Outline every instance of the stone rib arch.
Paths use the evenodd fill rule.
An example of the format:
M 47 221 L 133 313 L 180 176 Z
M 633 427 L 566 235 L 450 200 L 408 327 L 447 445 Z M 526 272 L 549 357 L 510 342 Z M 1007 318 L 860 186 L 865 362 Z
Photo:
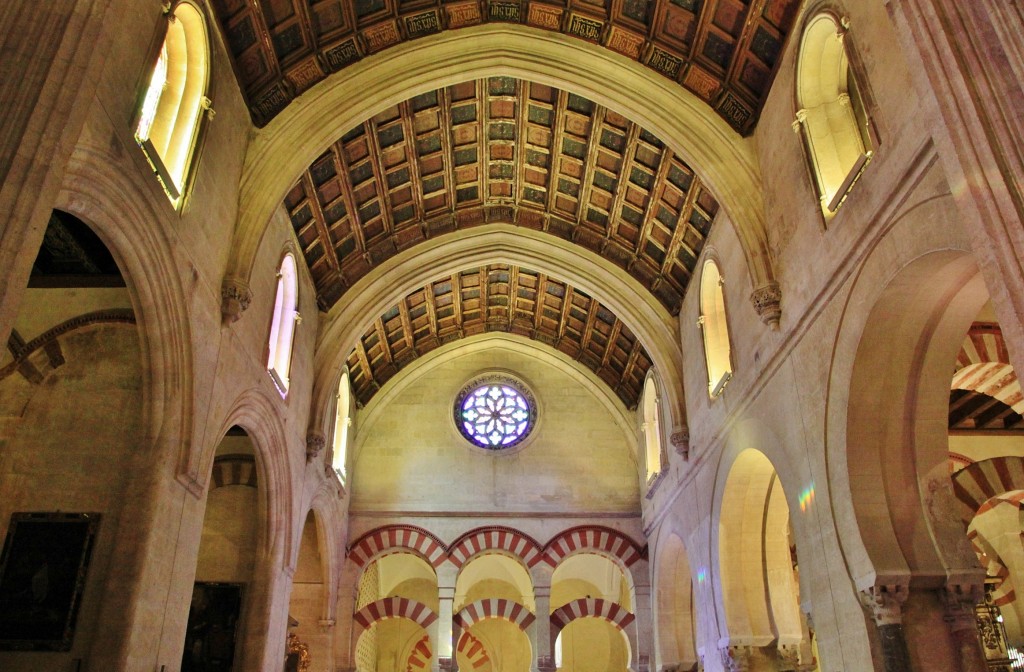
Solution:
M 591 617 L 601 618 L 608 621 L 623 632 L 635 619 L 634 615 L 615 603 L 598 598 L 582 598 L 568 603 L 553 611 L 550 617 L 552 642 L 556 639 L 558 634 L 573 621 L 580 618 Z
M 972 519 L 979 514 L 989 500 L 1004 493 L 1015 490 L 1024 490 L 1024 457 L 1010 456 L 1003 456 L 973 463 L 952 475 L 954 494 L 961 505 L 960 516 L 965 525 L 969 525 Z
M 370 628 L 373 624 L 388 618 L 405 618 L 410 620 L 425 629 L 429 628 L 438 618 L 437 614 L 420 602 L 402 597 L 391 597 L 372 602 L 356 612 L 353 618 L 354 622 L 360 631 Z
M 443 563 L 447 554 L 447 547 L 436 537 L 422 528 L 404 525 L 391 525 L 372 530 L 350 544 L 348 556 L 359 568 L 364 568 L 377 558 L 395 552 L 409 552 L 422 558 L 435 569 Z
M 258 248 L 268 222 L 298 175 L 337 138 L 375 113 L 418 94 L 464 80 L 504 74 L 570 90 L 621 113 L 650 130 L 697 170 L 737 227 L 755 294 L 767 288 L 777 288 L 768 246 L 759 167 L 752 142 L 739 137 L 714 111 L 696 96 L 679 87 L 666 87 L 658 74 L 589 43 L 562 40 L 537 30 L 509 24 L 489 24 L 434 35 L 388 49 L 345 69 L 345 77 L 333 76 L 313 87 L 258 132 L 247 153 L 241 185 L 239 217 L 228 274 L 230 282 L 245 286 L 252 272 Z M 566 79 L 564 63 L 587 62 L 588 66 Z M 352 90 L 364 91 L 365 96 L 350 96 Z
M 457 627 L 466 631 L 478 622 L 487 618 L 501 618 L 509 621 L 524 631 L 533 624 L 536 617 L 527 607 L 515 601 L 504 599 L 491 598 L 476 601 L 464 607 L 455 616 L 453 621 Z
M 565 530 L 547 543 L 544 552 L 544 561 L 556 568 L 565 558 L 576 553 L 584 552 L 595 553 L 606 556 L 618 563 L 626 570 L 644 557 L 646 551 L 628 536 L 616 530 L 600 526 L 581 526 Z M 632 580 L 630 573 L 626 571 L 627 578 Z
M 526 267 L 570 283 L 593 297 L 598 297 L 636 336 L 647 351 L 664 384 L 663 410 L 666 414 L 666 430 L 676 450 L 685 450 L 688 439 L 684 386 L 681 374 L 683 366 L 678 323 L 659 302 L 622 270 L 595 254 L 571 243 L 509 225 L 495 224 L 466 231 L 456 239 L 433 239 L 395 256 L 366 276 L 330 312 L 319 335 L 314 367 L 317 376 L 314 384 L 311 427 L 320 427 L 332 406 L 336 371 L 343 369 L 347 357 L 365 330 L 368 315 L 379 316 L 413 289 L 460 271 L 493 263 L 507 263 Z
M 475 556 L 488 551 L 503 551 L 522 561 L 527 568 L 531 568 L 543 560 L 542 549 L 539 543 L 531 537 L 511 528 L 496 526 L 471 530 L 452 542 L 448 551 L 448 560 L 459 569 Z

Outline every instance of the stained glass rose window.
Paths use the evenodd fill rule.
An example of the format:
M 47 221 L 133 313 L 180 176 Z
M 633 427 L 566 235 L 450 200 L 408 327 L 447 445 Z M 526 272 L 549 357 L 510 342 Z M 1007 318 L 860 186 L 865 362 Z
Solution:
M 531 394 L 523 385 L 510 378 L 493 375 L 480 378 L 467 385 L 458 396 L 454 411 L 456 425 L 464 437 L 477 446 L 491 450 L 499 450 L 515 446 L 528 436 L 533 428 L 536 417 L 536 406 Z

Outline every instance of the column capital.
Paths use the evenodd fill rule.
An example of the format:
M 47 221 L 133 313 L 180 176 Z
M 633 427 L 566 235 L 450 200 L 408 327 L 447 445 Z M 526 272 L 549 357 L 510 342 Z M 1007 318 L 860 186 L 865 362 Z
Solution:
M 322 431 L 314 430 L 307 433 L 306 440 L 306 462 L 312 462 L 322 452 L 326 445 L 326 437 Z
M 778 330 L 781 317 L 781 288 L 777 282 L 769 282 L 760 286 L 753 291 L 750 298 L 755 310 L 763 322 L 773 330 Z
M 249 306 L 252 298 L 252 293 L 247 283 L 237 276 L 226 276 L 222 283 L 221 293 L 222 303 L 221 310 L 224 323 L 229 324 L 237 321 Z
M 733 646 L 722 646 L 719 650 L 723 667 L 727 672 L 748 672 L 751 668 L 753 647 L 747 646 L 731 645 Z
M 945 614 L 944 618 L 953 633 L 963 630 L 975 631 L 977 627 L 975 612 L 976 605 L 984 601 L 984 588 L 982 584 L 947 584 L 942 594 L 945 607 Z
M 908 593 L 907 587 L 899 584 L 875 585 L 860 592 L 860 599 L 863 605 L 871 611 L 872 618 L 877 626 L 894 625 L 902 625 L 902 605 L 906 600 Z

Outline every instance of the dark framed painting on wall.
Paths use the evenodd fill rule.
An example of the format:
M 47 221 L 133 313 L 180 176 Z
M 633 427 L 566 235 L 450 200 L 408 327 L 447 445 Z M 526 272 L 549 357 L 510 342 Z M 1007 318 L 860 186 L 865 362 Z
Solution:
M 17 512 L 12 514 L 0 561 L 0 650 L 49 651 L 67 651 L 71 649 L 77 615 L 100 517 L 99 513 L 29 513 Z

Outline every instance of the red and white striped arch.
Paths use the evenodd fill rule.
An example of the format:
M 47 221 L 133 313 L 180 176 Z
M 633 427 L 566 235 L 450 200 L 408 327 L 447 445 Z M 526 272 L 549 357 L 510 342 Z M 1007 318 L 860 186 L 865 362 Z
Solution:
M 580 618 L 591 617 L 597 617 L 609 621 L 619 629 L 623 630 L 636 619 L 633 614 L 614 602 L 596 598 L 582 598 L 568 603 L 555 610 L 550 617 L 552 628 L 552 642 L 556 638 L 557 634 L 571 622 Z
M 979 535 L 977 529 L 970 529 L 967 535 L 973 549 L 985 566 L 987 576 L 995 579 L 992 589 L 991 596 L 992 602 L 997 606 L 1003 606 L 1015 601 L 1015 592 L 1012 581 L 1008 581 L 1010 573 L 999 555 L 984 538 Z
M 511 622 L 524 631 L 535 621 L 535 615 L 525 606 L 512 600 L 492 598 L 476 601 L 466 606 L 452 619 L 455 625 L 463 629 L 468 629 L 478 622 L 488 618 L 501 618 Z
M 623 567 L 629 567 L 643 558 L 644 550 L 628 536 L 616 530 L 599 526 L 581 526 L 564 531 L 549 542 L 544 552 L 544 560 L 553 567 L 557 567 L 569 555 L 580 552 L 588 552 L 606 555 L 622 563 Z
M 1018 377 L 1010 364 L 1007 349 L 998 323 L 975 322 L 970 328 L 957 359 L 956 368 L 951 385 L 951 389 L 971 390 L 994 398 L 1013 408 L 1018 413 L 1024 413 L 1024 395 Z
M 496 527 L 473 529 L 452 543 L 449 552 L 449 560 L 459 569 L 473 556 L 486 551 L 503 551 L 521 559 L 527 567 L 532 568 L 543 559 L 542 549 L 539 543 L 527 535 L 510 528 Z
M 360 628 L 365 629 L 382 620 L 389 618 L 406 618 L 426 629 L 438 618 L 436 613 L 422 603 L 403 597 L 393 597 L 382 599 L 367 605 L 354 614 L 354 621 Z
M 393 525 L 375 529 L 362 536 L 350 546 L 348 557 L 360 567 L 363 568 L 376 558 L 395 552 L 411 552 L 420 556 L 435 568 L 441 565 L 446 558 L 446 548 L 442 542 L 427 531 L 417 527 L 402 525 Z
M 961 505 L 960 515 L 965 524 L 969 524 L 989 500 L 1009 491 L 1024 490 L 1024 457 L 1005 456 L 975 462 L 952 475 L 954 493 Z

